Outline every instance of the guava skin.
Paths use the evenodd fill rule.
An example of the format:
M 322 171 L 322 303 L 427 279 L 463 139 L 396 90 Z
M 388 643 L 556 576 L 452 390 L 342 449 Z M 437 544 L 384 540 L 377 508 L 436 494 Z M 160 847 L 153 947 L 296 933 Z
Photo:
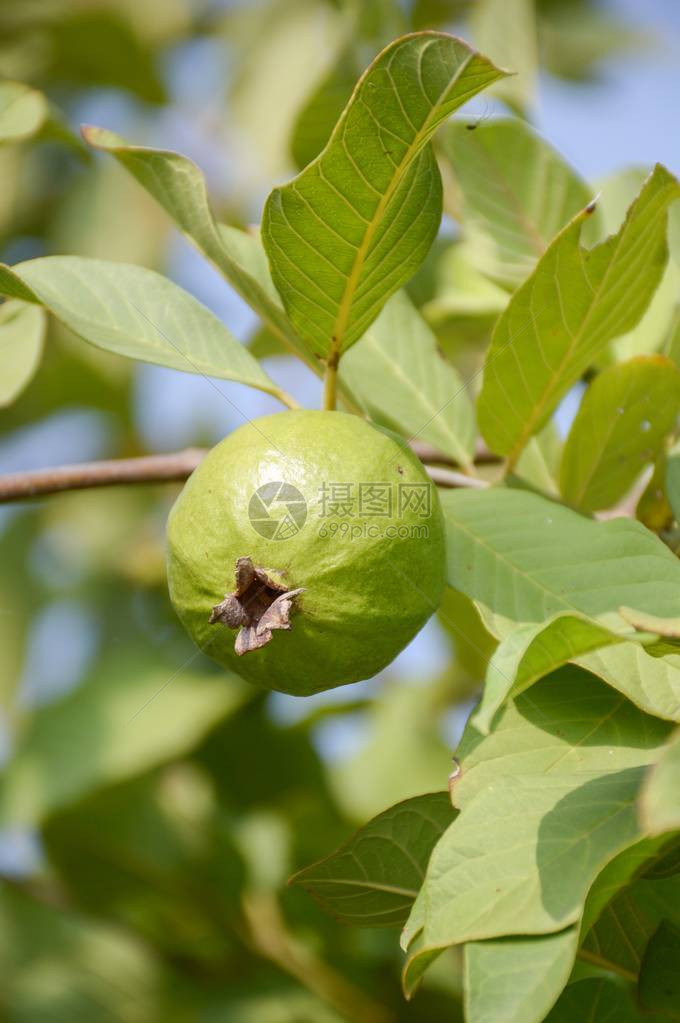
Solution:
M 445 546 L 443 518 L 436 490 L 419 461 L 404 442 L 391 432 L 373 427 L 356 416 L 338 412 L 286 411 L 245 424 L 217 445 L 190 477 L 171 511 L 168 524 L 168 574 L 171 599 L 182 622 L 198 646 L 220 664 L 256 685 L 296 695 L 306 695 L 371 677 L 392 661 L 438 607 L 444 590 Z M 216 608 L 233 590 L 238 559 L 248 559 L 271 580 L 291 591 L 300 589 L 290 603 L 290 627 L 279 626 L 264 645 L 239 657 L 235 650 L 236 631 L 215 619 Z M 262 537 L 249 520 L 250 497 L 263 485 L 278 481 L 293 485 L 306 500 L 307 516 L 299 531 L 284 540 Z M 359 483 L 385 485 L 393 496 L 392 514 L 370 515 L 358 503 Z M 321 496 L 330 485 L 350 484 L 354 499 L 351 515 L 328 513 L 339 510 Z M 399 493 L 421 496 L 431 510 L 413 506 L 397 510 Z M 384 537 L 384 530 L 399 529 L 399 535 Z M 285 512 L 285 507 L 272 508 L 272 515 Z M 352 527 L 354 539 L 345 534 Z

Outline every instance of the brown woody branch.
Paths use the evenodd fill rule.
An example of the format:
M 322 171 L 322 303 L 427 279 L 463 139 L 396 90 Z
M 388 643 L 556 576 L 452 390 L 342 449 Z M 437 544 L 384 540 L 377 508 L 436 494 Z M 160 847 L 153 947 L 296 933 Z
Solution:
M 68 465 L 52 468 L 26 471 L 0 476 L 0 503 L 8 503 L 68 491 L 115 485 L 183 481 L 191 474 L 207 453 L 207 449 L 190 448 L 180 452 Z M 440 466 L 456 464 L 428 445 L 413 440 L 411 447 L 423 462 L 438 462 L 433 466 L 426 465 L 427 471 L 436 484 L 443 487 L 484 487 L 486 482 Z

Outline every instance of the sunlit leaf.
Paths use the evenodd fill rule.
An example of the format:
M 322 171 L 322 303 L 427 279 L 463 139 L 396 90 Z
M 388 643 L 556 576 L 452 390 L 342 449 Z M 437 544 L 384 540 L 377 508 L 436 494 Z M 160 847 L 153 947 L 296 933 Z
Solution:
M 64 256 L 55 256 L 32 260 L 9 267 L 0 266 L 0 292 L 41 304 L 86 341 L 116 354 L 193 373 L 238 381 L 274 395 L 281 392 L 253 357 L 206 307 L 166 278 L 151 270 L 126 264 Z
M 597 375 L 585 393 L 565 444 L 560 474 L 561 492 L 567 502 L 587 513 L 610 507 L 628 491 L 644 467 L 655 460 L 665 439 L 675 428 L 680 407 L 680 373 L 671 360 L 663 356 L 640 356 L 621 364 L 612 366 Z
M 442 149 L 455 174 L 461 193 L 463 225 L 467 241 L 466 252 L 471 262 L 490 277 L 512 288 L 524 281 L 555 235 L 592 197 L 592 191 L 547 142 L 523 121 L 499 119 L 479 122 L 473 130 L 463 121 L 454 121 L 442 134 Z
M 354 399 L 377 421 L 410 438 L 416 437 L 431 444 L 444 454 L 450 455 L 463 467 L 472 462 L 475 436 L 474 411 L 460 374 L 437 352 L 435 336 L 404 292 L 393 296 L 361 340 L 342 361 L 340 379 Z
M 629 210 L 620 231 L 590 251 L 580 245 L 581 226 L 593 208 L 588 206 L 556 237 L 538 263 L 534 272 L 515 294 L 496 326 L 487 358 L 478 409 L 481 432 L 494 451 L 507 455 L 513 465 L 530 437 L 543 426 L 562 397 L 610 340 L 630 330 L 640 319 L 658 284 L 667 261 L 666 208 L 680 193 L 680 184 L 666 169 L 658 164 Z
M 273 191 L 265 206 L 262 235 L 270 260 L 274 280 L 292 322 L 313 351 L 322 356 L 337 355 L 357 341 L 377 315 L 384 303 L 419 267 L 437 232 L 441 216 L 441 180 L 429 141 L 439 125 L 459 106 L 504 73 L 457 38 L 437 33 L 422 33 L 398 39 L 383 51 L 365 72 L 322 154 L 293 181 Z
M 45 316 L 42 310 L 15 300 L 4 302 L 0 307 L 0 407 L 10 404 L 29 382 L 38 368 L 42 352 L 45 329 Z
M 132 145 L 115 133 L 93 126 L 85 126 L 82 131 L 86 141 L 95 148 L 111 153 L 157 201 L 194 245 L 210 260 L 261 318 L 275 335 L 290 346 L 300 348 L 299 338 L 285 315 L 270 275 L 265 254 L 258 239 L 238 229 L 217 224 L 211 211 L 204 177 L 200 169 L 188 158 L 178 153 Z
M 520 694 L 545 675 L 583 653 L 621 641 L 621 637 L 593 620 L 574 613 L 559 613 L 543 623 L 529 623 L 518 626 L 501 642 L 489 662 L 482 699 L 473 719 L 475 726 L 481 731 L 487 734 L 495 713 L 506 699 Z
M 344 922 L 362 926 L 395 926 L 403 923 L 423 881 L 428 860 L 433 846 L 455 815 L 447 791 L 415 797 L 386 810 L 363 827 L 342 847 L 325 859 L 298 872 L 291 880 L 306 889 L 327 910 Z
M 506 636 L 516 622 L 540 623 L 559 612 L 579 612 L 590 617 L 604 616 L 606 625 L 620 623 L 619 607 L 625 605 L 660 616 L 675 617 L 680 614 L 680 564 L 671 551 L 642 525 L 626 518 L 597 523 L 537 495 L 507 488 L 484 491 L 450 491 L 440 496 L 447 524 L 448 581 L 495 614 L 511 621 L 501 631 Z M 625 642 L 577 657 L 579 662 L 625 694 L 642 709 L 676 720 L 680 719 L 680 656 L 673 654 L 655 658 L 636 643 Z
M 566 667 L 508 705 L 495 732 L 483 740 L 470 725 L 457 752 L 462 772 L 454 785 L 453 800 L 462 810 L 434 848 L 420 899 L 424 947 L 434 948 L 469 940 L 514 934 L 520 919 L 523 932 L 539 934 L 559 930 L 579 920 L 589 888 L 609 859 L 641 837 L 634 807 L 645 765 L 656 761 L 670 726 L 634 709 L 631 704 L 579 669 Z M 565 719 L 564 706 L 570 707 L 570 716 Z

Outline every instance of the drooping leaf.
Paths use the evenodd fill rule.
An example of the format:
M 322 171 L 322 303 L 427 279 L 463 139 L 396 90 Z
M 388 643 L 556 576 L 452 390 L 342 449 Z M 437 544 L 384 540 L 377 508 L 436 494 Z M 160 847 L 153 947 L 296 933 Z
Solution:
M 680 615 L 680 564 L 668 548 L 642 525 L 626 518 L 597 523 L 535 494 L 509 489 L 480 491 L 450 491 L 440 496 L 447 524 L 448 582 L 497 615 L 510 620 L 502 635 L 513 629 L 512 623 L 540 623 L 558 612 L 579 612 L 590 617 L 604 616 L 607 625 L 621 621 L 617 608 L 624 604 L 665 618 Z M 680 655 L 671 654 L 655 658 L 636 643 L 625 642 L 579 656 L 576 661 L 606 680 L 645 710 L 676 720 L 680 719 Z
M 518 626 L 501 642 L 489 662 L 482 699 L 473 719 L 475 726 L 484 734 L 488 733 L 493 717 L 505 700 L 518 695 L 547 674 L 576 657 L 591 650 L 621 641 L 622 637 L 589 618 L 572 613 L 559 613 L 543 623 L 529 623 Z
M 188 750 L 218 721 L 243 700 L 235 679 L 227 685 L 222 677 L 194 674 L 149 662 L 142 654 L 114 659 L 60 701 L 37 710 L 5 770 L 0 787 L 0 820 L 5 824 L 34 824 L 47 814 L 103 784 L 127 778 Z
M 464 121 L 453 121 L 442 134 L 442 149 L 455 174 L 461 192 L 463 225 L 466 239 L 466 252 L 473 265 L 493 279 L 512 289 L 524 281 L 557 232 L 590 201 L 593 193 L 553 148 L 549 145 L 521 119 L 481 121 L 472 131 Z
M 555 673 L 505 708 L 499 726 L 484 740 L 469 725 L 457 754 L 462 767 L 452 795 L 461 812 L 433 849 L 419 903 L 416 927 L 422 926 L 423 949 L 445 947 L 453 943 L 523 933 L 551 933 L 579 921 L 589 888 L 608 860 L 641 837 L 634 807 L 645 765 L 655 761 L 668 733 L 668 724 L 638 712 L 630 703 L 574 667 Z
M 5 81 L 0 83 L 0 142 L 17 142 L 35 135 L 42 127 L 48 115 L 48 103 L 43 93 L 20 82 Z
M 435 337 L 406 294 L 400 291 L 392 297 L 358 344 L 346 355 L 341 364 L 340 379 L 353 398 L 375 420 L 410 438 L 415 437 L 428 442 L 444 454 L 451 455 L 461 466 L 469 466 L 473 458 L 475 434 L 474 411 L 461 376 L 437 351 Z
M 658 533 L 670 528 L 673 522 L 673 513 L 667 498 L 665 485 L 666 479 L 666 452 L 662 451 L 657 458 L 653 471 L 635 509 L 636 518 L 652 531 Z
M 91 146 L 112 154 L 160 204 L 190 241 L 212 262 L 280 340 L 296 350 L 300 350 L 300 340 L 285 314 L 270 275 L 265 254 L 259 239 L 235 228 L 217 224 L 210 208 L 205 179 L 200 169 L 189 159 L 179 153 L 131 145 L 120 136 L 108 130 L 88 125 L 83 128 L 83 135 Z
M 647 1018 L 637 1010 L 629 993 L 615 982 L 607 978 L 588 978 L 569 985 L 553 1009 L 546 1018 L 545 1023 L 572 1023 L 576 1020 L 588 1020 L 588 1023 L 643 1023 Z
M 209 310 L 178 286 L 154 271 L 127 264 L 65 256 L 55 256 L 30 260 L 11 267 L 0 266 L 0 292 L 42 305 L 83 339 L 99 347 L 117 354 L 183 371 L 238 381 L 274 395 L 280 392 L 275 383 L 267 376 L 253 357 Z
M 512 466 L 530 437 L 542 427 L 564 395 L 609 341 L 631 329 L 639 320 L 653 295 L 667 262 L 666 209 L 680 193 L 680 184 L 667 170 L 658 164 L 629 210 L 620 231 L 590 251 L 580 245 L 581 226 L 595 207 L 589 206 L 572 220 L 549 246 L 530 277 L 513 296 L 495 329 L 487 359 L 478 408 L 480 427 L 491 449 L 507 456 Z
M 653 833 L 662 833 L 680 828 L 680 736 L 676 735 L 674 740 L 665 751 L 656 766 L 652 769 L 641 794 L 640 810 L 646 829 Z
M 565 444 L 560 474 L 561 492 L 567 502 L 585 512 L 591 512 L 613 506 L 629 489 L 645 466 L 656 459 L 666 438 L 675 428 L 680 406 L 680 373 L 671 360 L 663 356 L 639 356 L 624 363 L 612 366 L 597 375 L 585 393 Z
M 45 329 L 45 316 L 42 310 L 15 300 L 4 302 L 0 307 L 0 407 L 10 404 L 29 382 L 38 368 L 42 352 Z
M 361 78 L 324 151 L 295 180 L 273 191 L 264 208 L 262 235 L 275 282 L 291 321 L 312 351 L 323 357 L 346 350 L 363 334 L 389 296 L 413 274 L 423 260 L 438 230 L 441 214 L 441 179 L 429 142 L 437 127 L 461 104 L 504 74 L 457 38 L 429 31 L 394 41 L 375 60 Z
M 647 946 L 641 967 L 638 989 L 641 1006 L 648 1011 L 669 1013 L 672 1020 L 680 1017 L 680 927 L 669 921 L 663 921 L 660 925 Z
M 543 936 L 501 938 L 478 942 L 470 942 L 465 945 L 465 990 L 466 1020 L 472 1023 L 541 1023 L 569 978 L 578 944 L 578 928 L 573 926 L 554 934 Z
M 430 853 L 434 845 L 455 815 L 447 791 L 415 797 L 386 810 L 363 827 L 342 847 L 325 859 L 298 872 L 291 880 L 306 889 L 323 907 L 344 922 L 362 926 L 397 926 L 404 922 L 422 883 Z

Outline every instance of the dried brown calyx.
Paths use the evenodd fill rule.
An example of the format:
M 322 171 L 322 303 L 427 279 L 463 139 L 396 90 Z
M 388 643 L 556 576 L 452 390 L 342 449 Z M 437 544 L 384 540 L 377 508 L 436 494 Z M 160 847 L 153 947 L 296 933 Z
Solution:
M 302 592 L 302 588 L 291 590 L 274 580 L 262 569 L 255 566 L 249 556 L 237 559 L 235 570 L 235 590 L 213 607 L 209 620 L 211 624 L 223 624 L 230 628 L 239 630 L 235 642 L 235 652 L 239 656 L 262 647 L 272 639 L 272 632 L 276 629 L 291 630 L 290 613 L 296 598 Z

